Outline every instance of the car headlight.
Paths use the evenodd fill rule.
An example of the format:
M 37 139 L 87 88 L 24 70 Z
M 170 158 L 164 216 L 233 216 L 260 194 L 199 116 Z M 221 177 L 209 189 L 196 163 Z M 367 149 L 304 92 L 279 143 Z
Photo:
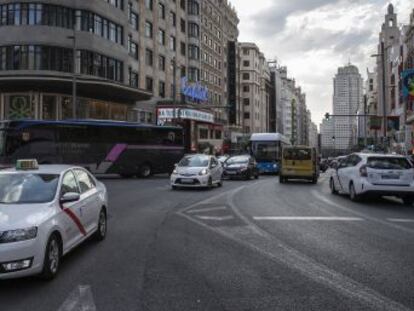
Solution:
M 38 230 L 38 228 L 36 227 L 29 227 L 31 228 L 12 230 L 0 232 L 0 243 L 9 243 L 21 241 L 28 240 L 36 238 Z
M 202 175 L 206 175 L 210 173 L 209 169 L 204 169 L 200 171 L 199 174 L 199 175 L 204 176 Z
M 240 169 L 242 171 L 244 171 L 248 169 L 248 167 L 246 166 L 241 166 Z
M 178 173 L 177 169 L 174 169 L 172 173 L 173 174 L 178 174 Z
M 277 164 L 273 164 L 273 168 L 277 168 Z

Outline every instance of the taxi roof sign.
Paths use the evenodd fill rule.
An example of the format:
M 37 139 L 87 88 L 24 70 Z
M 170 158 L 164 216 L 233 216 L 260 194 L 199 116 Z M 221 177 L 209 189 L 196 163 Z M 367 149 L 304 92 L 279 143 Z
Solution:
M 22 160 L 17 160 L 16 165 L 16 170 L 35 170 L 39 168 L 39 167 L 38 163 L 36 159 L 20 159 Z

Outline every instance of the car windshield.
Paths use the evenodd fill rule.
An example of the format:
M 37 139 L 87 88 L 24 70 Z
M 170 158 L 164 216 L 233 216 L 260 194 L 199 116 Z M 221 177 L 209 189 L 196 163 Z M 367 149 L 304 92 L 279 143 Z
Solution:
M 405 170 L 410 169 L 413 167 L 412 166 L 408 160 L 404 158 L 382 157 L 370 157 L 367 162 L 367 166 L 370 168 L 375 169 L 380 169 L 401 170 Z
M 51 174 L 43 174 L 23 173 L 11 174 L 5 173 L 7 174 L 0 174 L 0 204 L 25 204 L 44 203 L 52 201 L 55 195 L 59 179 L 59 175 Z
M 196 156 L 189 156 L 185 157 L 179 162 L 178 166 L 181 167 L 207 167 L 209 164 L 209 157 L 207 156 L 202 155 L 198 155 Z
M 249 157 L 247 156 L 237 156 L 229 158 L 226 162 L 226 164 L 230 165 L 233 164 L 244 164 L 248 162 L 249 161 Z

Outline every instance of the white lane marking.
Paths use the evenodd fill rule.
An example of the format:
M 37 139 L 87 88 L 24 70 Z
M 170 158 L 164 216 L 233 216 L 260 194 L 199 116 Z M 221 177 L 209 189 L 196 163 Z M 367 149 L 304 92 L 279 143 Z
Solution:
M 350 213 L 357 216 L 364 218 L 373 222 L 379 223 L 386 226 L 403 231 L 407 233 L 414 234 L 414 230 L 408 228 L 388 221 L 369 216 L 370 215 L 360 212 L 356 211 L 351 208 L 348 208 L 337 203 L 320 194 L 315 190 L 314 189 L 311 193 L 318 199 L 323 202 L 331 206 L 336 207 L 340 209 Z
M 225 210 L 228 208 L 225 206 L 220 206 L 216 207 L 206 208 L 195 209 L 187 211 L 188 214 L 199 213 L 209 212 L 214 211 L 218 211 Z
M 71 292 L 68 297 L 60 307 L 57 311 L 96 311 L 96 307 L 94 301 L 91 289 L 89 285 L 80 285 Z
M 256 216 L 252 218 L 255 220 L 261 220 L 280 221 L 278 220 L 299 221 L 364 221 L 364 219 L 363 218 L 355 217 L 307 217 L 287 216 L 280 216 L 282 217 L 274 216 Z
M 234 216 L 224 216 L 220 217 L 214 216 L 204 216 L 196 215 L 195 217 L 202 220 L 206 220 L 223 221 L 230 220 L 234 219 Z
M 267 232 L 256 225 L 240 212 L 234 203 L 234 198 L 238 191 L 234 191 L 227 197 L 229 205 L 235 214 L 247 224 L 245 230 L 251 230 L 255 233 L 258 232 L 261 237 L 265 238 L 264 247 L 259 247 L 257 243 L 248 242 L 246 238 L 242 235 L 238 237 L 233 232 L 225 232 L 224 230 L 229 228 L 212 228 L 205 224 L 200 224 L 204 227 L 221 234 L 233 240 L 270 258 L 275 261 L 283 263 L 289 267 L 296 269 L 316 282 L 324 284 L 335 290 L 341 294 L 356 300 L 361 300 L 368 305 L 373 306 L 373 310 L 383 310 L 384 308 L 389 311 L 413 311 L 399 303 L 352 279 L 316 261 L 295 249 L 283 244 L 282 242 Z M 269 240 L 278 246 L 271 252 L 268 247 Z M 198 222 L 194 218 L 192 222 Z
M 387 218 L 387 220 L 391 222 L 404 223 L 414 223 L 414 219 L 408 219 L 392 218 Z

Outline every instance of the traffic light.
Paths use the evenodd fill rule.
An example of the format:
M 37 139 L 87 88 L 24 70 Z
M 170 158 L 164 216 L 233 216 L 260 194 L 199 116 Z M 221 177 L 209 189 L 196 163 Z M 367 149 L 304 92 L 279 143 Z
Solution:
M 328 113 L 325 114 L 325 119 L 328 120 L 330 119 L 330 114 Z

